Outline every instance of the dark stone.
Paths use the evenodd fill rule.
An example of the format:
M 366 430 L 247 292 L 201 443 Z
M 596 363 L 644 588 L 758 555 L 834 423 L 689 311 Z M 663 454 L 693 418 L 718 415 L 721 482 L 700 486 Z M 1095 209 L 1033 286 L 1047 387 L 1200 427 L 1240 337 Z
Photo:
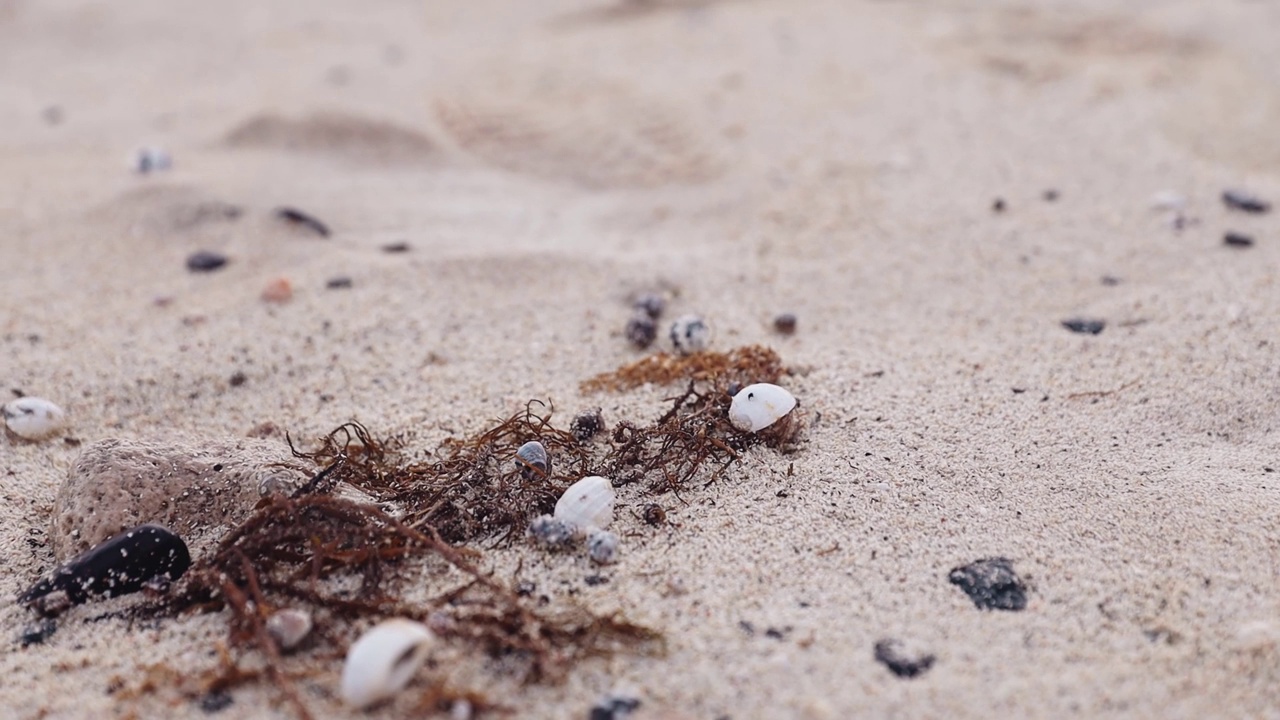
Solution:
M 30 645 L 43 643 L 56 632 L 57 628 L 55 620 L 51 618 L 45 618 L 45 619 L 25 627 L 19 637 L 19 641 L 22 647 L 26 647 Z
M 665 310 L 665 301 L 663 297 L 655 293 L 645 293 L 636 298 L 633 304 L 633 308 L 639 313 L 646 315 L 651 319 L 656 320 L 662 315 Z
M 1054 202 L 1059 199 L 1060 195 L 1058 190 L 1054 189 L 1046 189 L 1042 194 L 1042 198 L 1047 202 Z
M 649 503 L 644 506 L 642 514 L 644 520 L 647 524 L 656 526 L 665 523 L 667 516 L 665 509 L 660 505 L 656 503 Z
M 229 378 L 228 382 L 233 387 L 238 387 L 243 385 L 247 380 L 246 374 L 242 371 L 235 371 Z
M 992 211 L 997 213 L 1001 213 L 1005 211 L 1007 207 L 1005 200 L 1002 198 L 996 198 L 992 204 Z
M 1015 573 L 1010 560 L 1001 557 L 981 559 L 965 566 L 955 568 L 950 571 L 948 578 L 951 583 L 961 587 L 979 609 L 995 609 L 1017 611 L 1025 609 L 1027 602 L 1025 584 Z
M 1250 213 L 1267 213 L 1271 207 L 1270 203 L 1256 196 L 1244 191 L 1236 189 L 1227 189 L 1222 194 L 1222 200 L 1228 208 Z
M 791 335 L 795 333 L 797 326 L 797 317 L 791 313 L 783 313 L 774 318 L 774 329 L 779 333 L 785 335 Z
M 570 430 L 579 442 L 586 442 L 604 430 L 604 424 L 601 408 L 597 408 L 581 413 L 575 417 L 571 423 Z
M 738 622 L 739 629 L 743 631 L 748 637 L 754 637 L 756 631 L 754 626 L 751 622 L 744 620 Z
M 347 276 L 337 276 L 329 279 L 326 283 L 326 287 L 329 289 L 347 289 L 353 287 L 353 279 Z
M 406 253 L 411 249 L 409 244 L 405 240 L 392 243 L 386 244 L 381 247 L 381 250 L 386 253 L 391 254 Z
M 1102 285 L 1112 287 L 1119 285 L 1122 281 L 1119 277 L 1108 275 L 1104 275 L 1100 280 Z
M 874 647 L 874 659 L 883 664 L 895 675 L 902 678 L 911 678 L 918 677 L 931 668 L 937 657 L 932 654 L 925 654 L 912 657 L 905 652 L 901 642 L 893 639 L 885 639 L 876 643 Z
M 528 580 L 522 580 L 517 584 L 516 589 L 517 596 L 526 597 L 531 596 L 536 590 L 536 583 Z
M 1077 333 L 1097 335 L 1103 331 L 1106 325 L 1105 321 L 1099 319 L 1074 318 L 1061 321 L 1061 325 L 1065 328 L 1073 332 Z
M 139 526 L 111 538 L 75 557 L 20 595 L 18 601 L 26 606 L 56 592 L 64 593 L 71 604 L 81 604 L 93 596 L 113 597 L 139 591 L 155 578 L 166 575 L 169 580 L 179 579 L 190 567 L 191 559 L 186 543 L 177 535 L 162 527 L 148 524 Z
M 1240 248 L 1244 248 L 1254 246 L 1254 237 L 1233 231 L 1229 231 L 1224 234 L 1223 243 L 1227 246 Z
M 229 261 L 225 255 L 210 251 L 201 250 L 193 253 L 186 258 L 186 265 L 189 271 L 194 272 L 211 272 L 223 268 Z
M 638 698 L 623 696 L 610 695 L 597 702 L 591 709 L 589 715 L 589 720 L 622 720 L 627 717 L 641 706 L 641 702 Z
M 597 574 L 585 576 L 584 580 L 588 586 L 597 586 L 609 583 L 609 578 L 605 576 Z
M 625 330 L 625 334 L 629 342 L 638 349 L 646 349 L 655 341 L 657 333 L 657 326 L 654 319 L 645 314 L 637 314 L 628 321 Z
M 275 210 L 276 217 L 305 229 L 321 237 L 328 237 L 331 233 L 327 225 L 310 214 L 292 207 L 280 207 Z
M 209 714 L 214 714 L 226 709 L 232 705 L 234 700 L 233 696 L 228 692 L 224 690 L 222 691 L 213 691 L 206 694 L 200 698 L 199 706 L 202 711 Z

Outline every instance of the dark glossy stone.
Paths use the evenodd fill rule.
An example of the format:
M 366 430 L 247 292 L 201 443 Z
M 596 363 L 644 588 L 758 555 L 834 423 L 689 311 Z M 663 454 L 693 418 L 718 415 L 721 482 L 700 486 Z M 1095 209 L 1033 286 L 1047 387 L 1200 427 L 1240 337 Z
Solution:
M 186 265 L 189 270 L 193 272 L 211 272 L 223 268 L 228 262 L 228 258 L 224 255 L 215 252 L 202 250 L 193 253 L 186 258 Z
M 1017 611 L 1025 609 L 1027 602 L 1025 585 L 1015 572 L 1009 559 L 1000 557 L 982 559 L 965 566 L 955 568 L 950 571 L 948 578 L 951 583 L 956 585 L 966 592 L 977 608 Z
M 571 423 L 570 430 L 579 442 L 585 442 L 603 431 L 604 425 L 601 408 L 596 408 L 590 411 L 584 412 L 576 416 Z
M 54 593 L 64 593 L 71 604 L 80 604 L 94 596 L 112 597 L 136 592 L 155 579 L 177 580 L 190 568 L 191 560 L 186 543 L 174 533 L 158 525 L 142 525 L 108 539 L 72 559 L 18 597 L 19 602 L 28 605 Z
M 1075 333 L 1098 335 L 1105 329 L 1106 324 L 1105 320 L 1082 318 L 1074 318 L 1061 321 L 1063 327 Z
M 908 653 L 900 641 L 892 639 L 885 639 L 876 643 L 874 647 L 874 659 L 883 664 L 895 675 L 902 678 L 913 678 L 923 674 L 935 663 L 936 656 L 932 654 L 921 654 L 913 656 Z
M 1224 235 L 1223 241 L 1226 246 L 1243 248 L 1253 246 L 1255 241 L 1253 237 L 1242 233 L 1232 231 L 1228 231 Z
M 589 720 L 623 720 L 637 710 L 642 704 L 638 698 L 616 695 L 609 695 L 594 704 L 589 713 Z
M 638 313 L 629 320 L 625 329 L 625 335 L 632 345 L 638 349 L 646 349 L 653 343 L 657 335 L 657 326 L 655 321 L 646 314 Z
M 1271 207 L 1270 203 L 1245 191 L 1237 189 L 1227 189 L 1222 194 L 1222 200 L 1228 208 L 1250 213 L 1267 213 Z

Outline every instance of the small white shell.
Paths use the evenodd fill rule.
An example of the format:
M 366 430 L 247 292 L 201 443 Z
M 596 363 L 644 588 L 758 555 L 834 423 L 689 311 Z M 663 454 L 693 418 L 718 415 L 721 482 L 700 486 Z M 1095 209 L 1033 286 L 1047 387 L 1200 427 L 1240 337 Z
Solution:
M 734 427 L 742 431 L 757 432 L 772 425 L 793 410 L 797 403 L 795 397 L 782 387 L 767 383 L 759 383 L 745 387 L 734 396 L 729 411 L 729 420 Z
M 675 320 L 670 328 L 669 335 L 674 349 L 680 354 L 685 355 L 704 350 L 710 345 L 713 333 L 710 326 L 700 317 L 696 315 L 685 315 Z
M 36 397 L 24 397 L 5 404 L 0 410 L 6 422 L 7 427 L 15 434 L 25 439 L 36 440 L 43 439 L 66 427 L 66 414 L 60 407 L 50 401 Z
M 387 620 L 370 629 L 351 646 L 346 658 L 341 681 L 341 694 L 344 701 L 355 708 L 365 708 L 392 697 L 406 686 L 425 661 L 435 635 L 423 624 L 405 619 L 396 618 Z
M 313 627 L 313 622 L 311 614 L 305 610 L 289 608 L 284 608 L 272 614 L 266 621 L 266 630 L 278 643 L 281 649 L 287 652 L 293 649 L 309 634 Z
M 611 564 L 616 560 L 619 544 L 619 539 L 617 535 L 611 532 L 601 530 L 590 533 L 587 542 L 588 557 L 597 564 Z
M 554 518 L 587 532 L 608 527 L 613 517 L 615 493 L 609 479 L 598 476 L 588 476 L 580 480 L 568 488 L 556 504 Z

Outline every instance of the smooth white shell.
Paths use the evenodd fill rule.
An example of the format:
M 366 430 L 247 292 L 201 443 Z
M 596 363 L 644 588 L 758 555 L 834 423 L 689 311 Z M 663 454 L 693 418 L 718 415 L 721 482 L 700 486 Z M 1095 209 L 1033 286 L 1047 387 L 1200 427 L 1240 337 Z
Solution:
M 36 397 L 24 397 L 5 404 L 1 410 L 9 430 L 21 437 L 33 440 L 42 439 L 66 427 L 66 414 L 60 407 L 50 401 Z
M 570 524 L 583 531 L 607 528 L 613 517 L 615 493 L 609 479 L 598 476 L 588 476 L 580 480 L 568 488 L 556 504 L 553 518 Z
M 760 383 L 746 386 L 734 396 L 729 411 L 729 420 L 737 429 L 749 432 L 757 432 L 768 427 L 789 413 L 797 404 L 795 397 L 782 387 L 767 383 Z
M 346 658 L 341 683 L 341 694 L 344 701 L 355 708 L 365 708 L 393 696 L 404 688 L 425 661 L 434 636 L 424 624 L 404 619 L 397 618 L 387 620 L 370 629 L 351 646 Z
M 284 608 L 273 613 L 266 621 L 266 629 L 279 644 L 281 649 L 287 652 L 295 648 L 309 634 L 313 627 L 313 620 L 310 613 L 300 609 Z

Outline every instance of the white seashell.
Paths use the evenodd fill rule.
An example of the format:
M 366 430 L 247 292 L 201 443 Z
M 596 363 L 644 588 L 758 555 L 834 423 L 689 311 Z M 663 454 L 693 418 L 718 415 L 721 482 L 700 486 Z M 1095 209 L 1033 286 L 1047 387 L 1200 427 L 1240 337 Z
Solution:
M 284 608 L 272 614 L 266 621 L 266 629 L 277 642 L 282 650 L 287 651 L 294 649 L 309 634 L 313 627 L 313 622 L 311 614 L 304 610 L 288 608 Z
M 670 339 L 675 350 L 680 354 L 685 355 L 704 350 L 709 346 L 712 339 L 712 331 L 710 326 L 700 317 L 696 315 L 687 315 L 679 318 L 673 322 L 669 332 Z
M 613 517 L 615 493 L 609 479 L 598 476 L 588 476 L 580 480 L 568 488 L 556 504 L 554 518 L 587 532 L 608 527 Z
M 609 531 L 598 530 L 589 535 L 587 543 L 588 555 L 591 560 L 598 564 L 612 564 L 616 559 L 620 540 L 617 535 Z
M 767 383 L 759 383 L 745 387 L 734 396 L 729 411 L 729 420 L 734 427 L 742 431 L 757 432 L 773 424 L 793 410 L 797 404 L 795 397 L 782 387 Z
M 424 663 L 434 637 L 433 633 L 423 624 L 406 619 L 397 618 L 387 620 L 370 629 L 351 646 L 346 658 L 341 681 L 341 694 L 344 701 L 355 708 L 365 708 L 392 697 L 404 688 Z
M 37 440 L 45 438 L 64 428 L 67 424 L 65 412 L 57 405 L 47 400 L 36 397 L 24 397 L 5 404 L 0 410 L 8 427 L 14 434 L 26 439 Z

